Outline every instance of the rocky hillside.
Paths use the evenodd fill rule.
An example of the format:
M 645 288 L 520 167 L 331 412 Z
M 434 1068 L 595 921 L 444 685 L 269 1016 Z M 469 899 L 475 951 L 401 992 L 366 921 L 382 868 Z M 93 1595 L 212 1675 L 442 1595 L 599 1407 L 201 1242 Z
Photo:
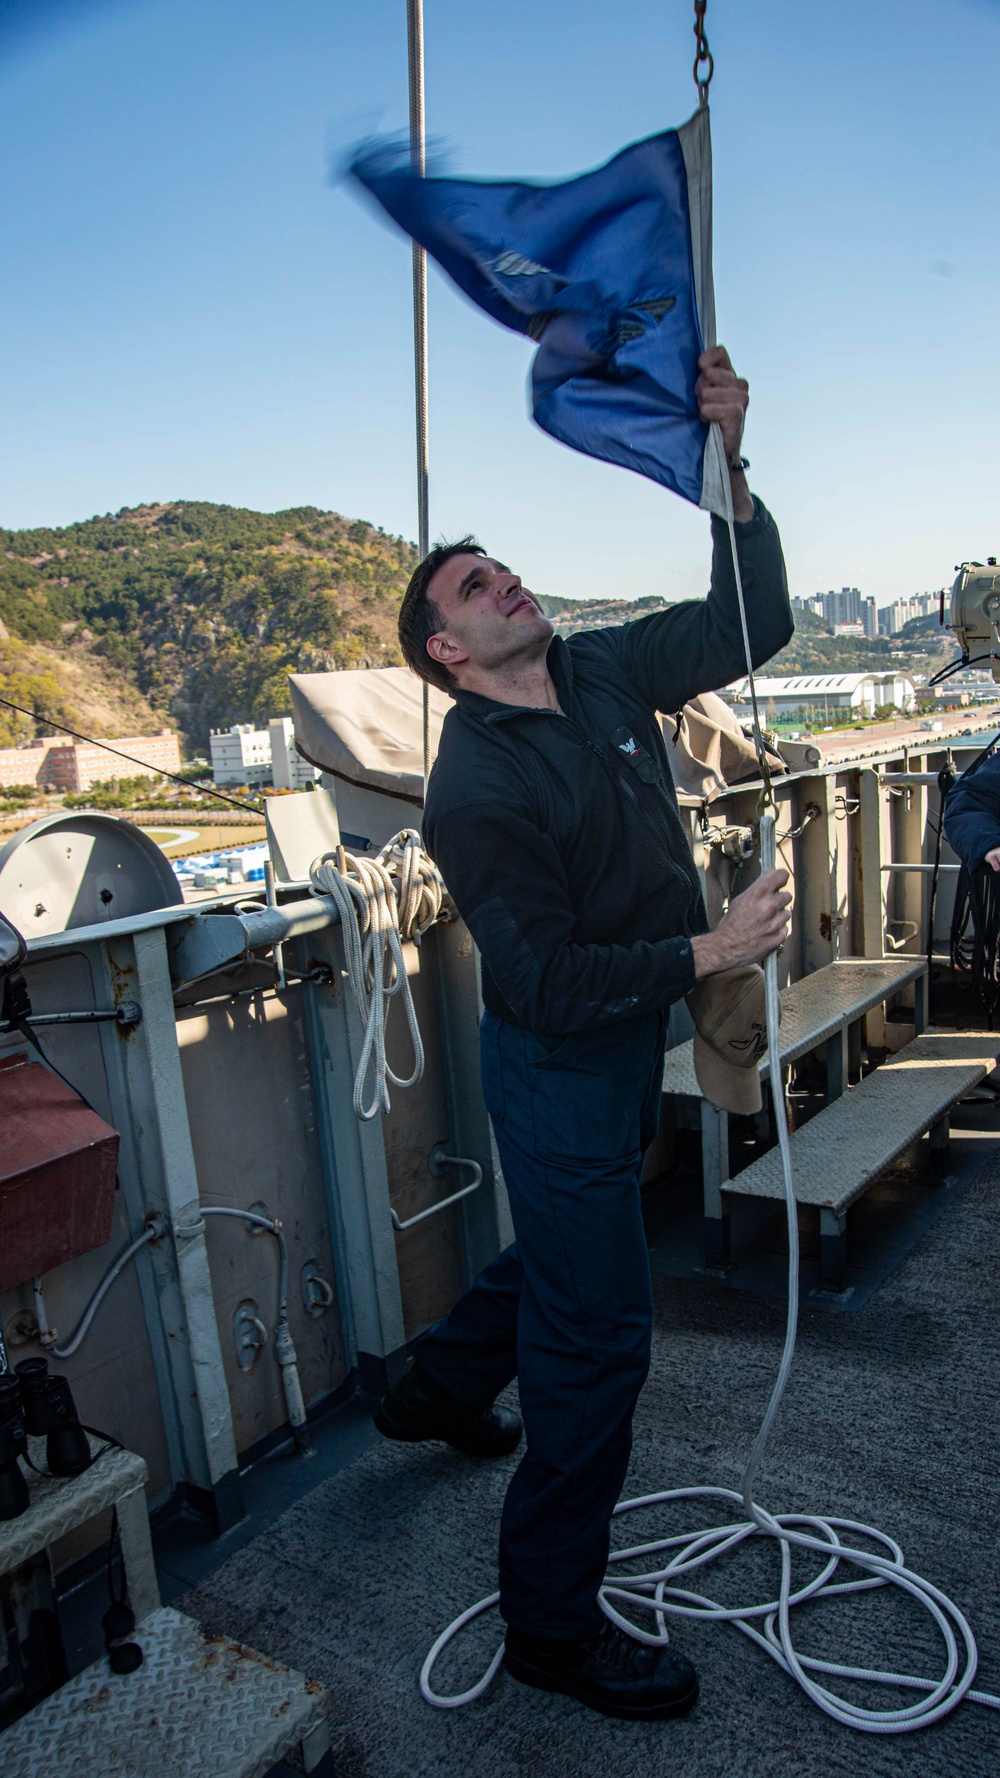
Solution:
M 177 725 L 192 751 L 206 752 L 209 729 L 288 712 L 287 672 L 400 663 L 394 616 L 416 557 L 414 546 L 367 523 L 309 507 L 270 514 L 199 502 L 175 502 L 132 509 L 58 529 L 0 531 L 0 694 L 99 736 Z M 0 746 L 26 739 L 37 726 L 0 708 Z
M 180 728 L 190 753 L 206 754 L 209 729 L 288 712 L 287 672 L 400 663 L 395 624 L 400 597 L 417 558 L 414 546 L 371 525 L 309 507 L 268 514 L 208 503 L 185 501 L 127 509 L 58 529 L 0 530 L 0 695 L 97 736 L 141 732 L 167 724 Z M 950 633 L 920 620 L 891 642 L 831 637 L 811 614 L 798 613 L 797 634 L 772 664 L 772 672 L 839 672 L 897 665 L 930 672 L 955 652 Z M 653 597 L 634 602 L 542 600 L 560 632 L 627 620 L 664 604 Z M 28 739 L 42 725 L 0 708 L 0 747 Z

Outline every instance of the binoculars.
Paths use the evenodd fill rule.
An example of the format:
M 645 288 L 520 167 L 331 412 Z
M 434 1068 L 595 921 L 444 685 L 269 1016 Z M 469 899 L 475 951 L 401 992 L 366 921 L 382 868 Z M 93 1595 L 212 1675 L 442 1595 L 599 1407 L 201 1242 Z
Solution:
M 68 1478 L 82 1473 L 92 1462 L 88 1438 L 81 1424 L 66 1377 L 50 1374 L 46 1358 L 34 1358 L 18 1364 L 15 1371 L 0 1375 L 0 1521 L 14 1519 L 28 1509 L 29 1497 L 27 1483 L 18 1461 L 27 1455 L 27 1434 L 46 1437 L 46 1463 L 50 1474 Z

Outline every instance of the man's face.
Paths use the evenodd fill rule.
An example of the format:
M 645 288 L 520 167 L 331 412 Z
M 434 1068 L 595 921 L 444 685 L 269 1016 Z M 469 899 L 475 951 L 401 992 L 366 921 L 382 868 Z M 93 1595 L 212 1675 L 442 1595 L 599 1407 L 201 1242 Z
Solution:
M 519 577 L 494 559 L 462 553 L 451 558 L 435 573 L 427 592 L 441 616 L 441 627 L 428 641 L 428 653 L 462 680 L 461 667 L 466 663 L 480 671 L 502 671 L 518 657 L 544 655 L 554 630 L 532 594 L 524 587 Z

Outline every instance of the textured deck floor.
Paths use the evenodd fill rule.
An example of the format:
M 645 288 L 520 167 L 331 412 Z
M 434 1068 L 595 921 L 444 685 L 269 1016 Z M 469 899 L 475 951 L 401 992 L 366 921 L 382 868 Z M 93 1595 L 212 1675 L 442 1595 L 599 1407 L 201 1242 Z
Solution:
M 309 1674 L 330 1689 L 333 1742 L 339 1778 L 681 1778 L 903 1778 L 992 1778 L 1000 1768 L 1000 1716 L 969 1703 L 935 1729 L 901 1737 L 862 1737 L 827 1720 L 737 1632 L 704 1626 L 677 1636 L 702 1673 L 702 1701 L 681 1724 L 631 1725 L 608 1722 L 572 1703 L 524 1690 L 501 1674 L 483 1701 L 453 1714 L 430 1711 L 416 1692 L 418 1666 L 433 1636 L 457 1611 L 493 1588 L 495 1525 L 510 1463 L 486 1469 L 435 1447 L 378 1446 L 321 1485 L 178 1604 L 211 1630 L 225 1632 Z M 948 1591 L 968 1614 L 980 1644 L 980 1686 L 1000 1692 L 1000 1556 L 997 1542 L 1000 1363 L 996 1333 L 1000 1250 L 1000 1163 L 995 1163 L 960 1198 L 863 1311 L 846 1318 L 804 1311 L 797 1363 L 758 1494 L 767 1507 L 837 1512 L 872 1523 L 900 1538 L 910 1564 Z M 736 1483 L 778 1362 L 782 1314 L 775 1304 L 659 1278 L 653 1372 L 640 1402 L 628 1494 L 699 1482 Z M 858 1605 L 827 1604 L 822 1622 L 806 1624 L 812 1649 L 838 1658 L 940 1671 L 930 1632 L 906 1602 L 871 1593 Z M 762 1597 L 772 1559 L 762 1549 L 738 1575 L 720 1581 L 729 1597 Z M 469 1682 L 457 1666 L 440 1674 L 441 1683 Z M 478 1646 L 493 1647 L 493 1624 Z

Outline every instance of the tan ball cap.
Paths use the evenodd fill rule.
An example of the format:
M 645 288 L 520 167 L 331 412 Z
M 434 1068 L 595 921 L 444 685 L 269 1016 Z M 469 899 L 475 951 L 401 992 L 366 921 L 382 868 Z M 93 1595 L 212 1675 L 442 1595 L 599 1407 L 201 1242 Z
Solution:
M 767 1050 L 764 973 L 761 967 L 753 964 L 712 974 L 700 980 L 685 998 L 695 1024 L 694 1062 L 697 1079 L 704 1096 L 717 1107 L 736 1114 L 750 1115 L 762 1109 L 762 1096 L 758 1064 Z

